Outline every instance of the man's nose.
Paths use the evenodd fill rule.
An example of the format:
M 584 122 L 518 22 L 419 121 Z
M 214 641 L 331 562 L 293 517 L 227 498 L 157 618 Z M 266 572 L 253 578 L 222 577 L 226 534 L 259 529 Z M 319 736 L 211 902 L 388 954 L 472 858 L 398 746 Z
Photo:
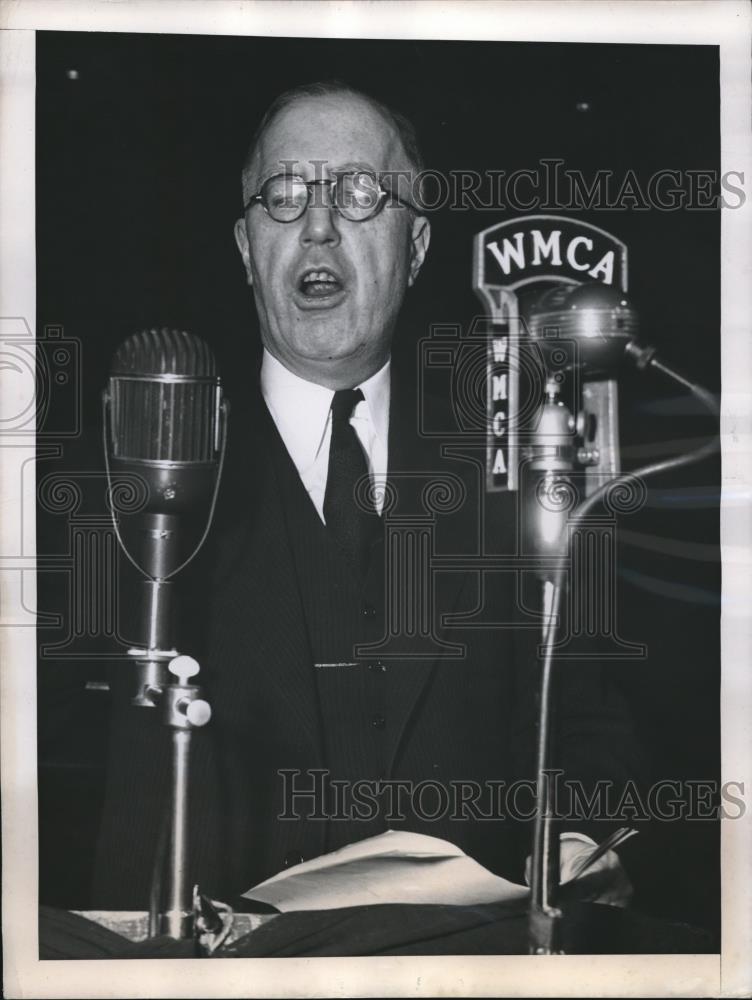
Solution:
M 336 246 L 340 241 L 340 235 L 337 225 L 338 216 L 336 210 L 330 203 L 328 199 L 312 199 L 303 217 L 303 224 L 300 236 L 301 244 L 305 246 L 313 244 Z

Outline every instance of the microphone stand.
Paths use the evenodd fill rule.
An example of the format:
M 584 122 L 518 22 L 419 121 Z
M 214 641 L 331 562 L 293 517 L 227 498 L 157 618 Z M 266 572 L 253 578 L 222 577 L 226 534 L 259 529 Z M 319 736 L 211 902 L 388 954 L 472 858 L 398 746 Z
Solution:
M 188 681 L 200 672 L 198 663 L 189 656 L 178 656 L 171 661 L 168 669 L 177 679 L 163 689 L 163 723 L 171 729 L 172 765 L 169 866 L 168 871 L 168 896 L 166 909 L 161 915 L 160 932 L 178 941 L 192 937 L 194 931 L 193 888 L 189 879 L 189 807 L 189 768 L 192 730 L 205 725 L 211 719 L 211 707 L 200 697 L 202 688 Z M 159 901 L 152 899 L 152 907 Z
M 556 730 L 555 682 L 553 660 L 553 649 L 561 601 L 562 575 L 558 570 L 555 577 L 543 583 L 543 599 L 545 619 L 543 624 L 544 656 L 540 675 L 537 738 L 537 776 L 538 804 L 534 824 L 529 921 L 529 953 L 534 954 L 561 954 L 561 932 L 562 910 L 555 904 L 559 882 L 559 839 L 554 821 L 555 807 L 551 769 Z
M 566 540 L 578 529 L 584 517 L 613 491 L 621 487 L 633 487 L 636 480 L 695 464 L 715 454 L 720 449 L 720 438 L 716 437 L 688 453 L 650 463 L 631 472 L 616 475 L 585 499 L 568 518 L 568 534 L 561 533 L 555 569 L 544 580 L 544 657 L 540 676 L 537 746 L 538 807 L 534 826 L 530 907 L 528 922 L 529 954 L 562 954 L 561 941 L 562 912 L 556 904 L 559 881 L 559 842 L 554 823 L 555 806 L 551 770 L 552 757 L 555 740 L 555 699 L 553 651 L 559 617 L 565 572 L 564 565 Z M 718 415 L 718 401 L 703 387 L 687 379 L 657 358 L 653 347 L 640 347 L 633 341 L 626 346 L 626 355 L 640 371 L 652 370 L 689 391 L 715 419 Z
M 178 519 L 175 515 L 160 513 L 146 513 L 141 515 L 140 538 L 140 565 L 145 577 L 140 581 L 141 595 L 141 618 L 145 627 L 143 647 L 132 647 L 127 653 L 135 660 L 137 684 L 132 704 L 143 707 L 152 707 L 158 703 L 165 685 L 169 681 L 166 664 L 179 654 L 172 644 L 173 598 L 174 585 L 169 578 L 171 568 L 176 564 L 178 555 Z
M 529 920 L 529 949 L 531 954 L 555 954 L 561 952 L 560 931 L 562 914 L 556 903 L 559 880 L 559 838 L 554 820 L 555 808 L 552 768 L 556 738 L 556 707 L 553 653 L 559 618 L 564 577 L 562 548 L 565 543 L 568 501 L 572 494 L 571 472 L 575 463 L 571 437 L 575 422 L 569 410 L 560 400 L 558 383 L 552 379 L 548 383 L 536 442 L 532 450 L 531 472 L 543 474 L 537 481 L 531 516 L 530 537 L 534 551 L 541 555 L 555 556 L 554 569 L 541 569 L 544 653 L 538 684 L 538 715 L 536 756 L 537 808 L 534 822 Z
M 198 663 L 189 656 L 178 656 L 171 642 L 173 615 L 172 600 L 173 584 L 169 577 L 178 557 L 178 517 L 162 513 L 143 514 L 141 565 L 146 574 L 142 582 L 142 619 L 146 623 L 145 648 L 130 648 L 127 654 L 136 661 L 137 691 L 131 702 L 134 706 L 161 709 L 163 723 L 171 732 L 171 770 L 169 828 L 169 857 L 165 859 L 166 841 L 162 836 L 158 841 L 154 885 L 150 895 L 149 936 L 164 934 L 176 940 L 190 939 L 194 933 L 193 893 L 189 880 L 189 771 L 192 731 L 207 724 L 211 717 L 211 707 L 201 698 L 202 688 L 188 681 L 200 672 Z M 165 911 L 160 911 L 161 867 L 168 859 L 167 904 Z

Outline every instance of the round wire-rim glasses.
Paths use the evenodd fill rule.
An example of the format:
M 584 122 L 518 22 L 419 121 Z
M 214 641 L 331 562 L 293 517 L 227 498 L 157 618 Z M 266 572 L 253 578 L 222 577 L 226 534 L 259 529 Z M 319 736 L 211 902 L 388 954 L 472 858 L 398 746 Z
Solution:
M 316 197 L 315 192 L 324 188 L 329 190 L 329 206 L 334 208 L 343 218 L 355 222 L 361 222 L 374 217 L 381 211 L 389 199 L 417 212 L 414 206 L 383 186 L 376 175 L 367 171 L 354 171 L 340 174 L 332 178 L 307 181 L 296 175 L 283 173 L 272 176 L 265 181 L 259 192 L 249 198 L 244 207 L 246 211 L 259 201 L 272 220 L 282 223 L 294 222 L 302 216 L 310 205 L 313 195 L 315 208 L 325 204 L 324 200 Z

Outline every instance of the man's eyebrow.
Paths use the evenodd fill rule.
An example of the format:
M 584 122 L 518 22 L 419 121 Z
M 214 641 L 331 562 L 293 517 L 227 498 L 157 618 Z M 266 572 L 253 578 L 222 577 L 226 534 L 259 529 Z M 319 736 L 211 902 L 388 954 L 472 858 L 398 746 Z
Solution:
M 258 187 L 260 188 L 269 178 L 281 175 L 303 177 L 304 173 L 303 169 L 309 161 L 293 159 L 279 161 L 258 174 Z M 349 161 L 329 171 L 333 177 L 355 171 L 365 171 L 376 175 L 389 172 L 378 171 L 371 163 L 364 161 Z M 321 178 L 321 161 L 315 161 L 313 165 L 316 178 Z
M 257 185 L 259 189 L 269 179 L 276 176 L 298 176 L 302 177 L 302 169 L 293 169 L 293 165 L 297 168 L 302 167 L 302 161 L 285 160 L 283 161 L 277 161 L 276 163 L 264 170 L 259 172 L 258 177 Z
M 380 173 L 372 164 L 364 161 L 351 161 L 344 164 L 331 171 L 335 175 L 360 170 L 375 174 Z
M 303 168 L 307 162 L 303 160 L 282 160 L 259 173 L 257 185 L 259 190 L 267 180 L 273 177 L 282 175 L 299 177 L 304 178 Z M 379 177 L 388 177 L 400 173 L 400 171 L 378 170 L 372 163 L 364 161 L 348 161 L 335 168 L 331 168 L 329 172 L 332 177 L 338 176 L 356 171 L 364 171 Z M 320 179 L 321 173 L 321 161 L 315 161 L 315 169 L 316 179 Z

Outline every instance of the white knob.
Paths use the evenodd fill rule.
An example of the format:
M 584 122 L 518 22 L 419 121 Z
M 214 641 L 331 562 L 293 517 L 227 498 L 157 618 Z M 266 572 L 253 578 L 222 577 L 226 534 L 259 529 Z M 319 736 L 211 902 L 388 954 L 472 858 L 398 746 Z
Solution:
M 201 727 L 207 724 L 211 718 L 211 707 L 207 701 L 200 699 L 196 699 L 189 702 L 185 710 L 186 717 L 191 724 L 196 727 Z
M 190 656 L 184 655 L 179 655 L 171 660 L 168 667 L 169 671 L 178 678 L 180 683 L 184 684 L 192 677 L 198 674 L 200 669 L 198 662 Z

